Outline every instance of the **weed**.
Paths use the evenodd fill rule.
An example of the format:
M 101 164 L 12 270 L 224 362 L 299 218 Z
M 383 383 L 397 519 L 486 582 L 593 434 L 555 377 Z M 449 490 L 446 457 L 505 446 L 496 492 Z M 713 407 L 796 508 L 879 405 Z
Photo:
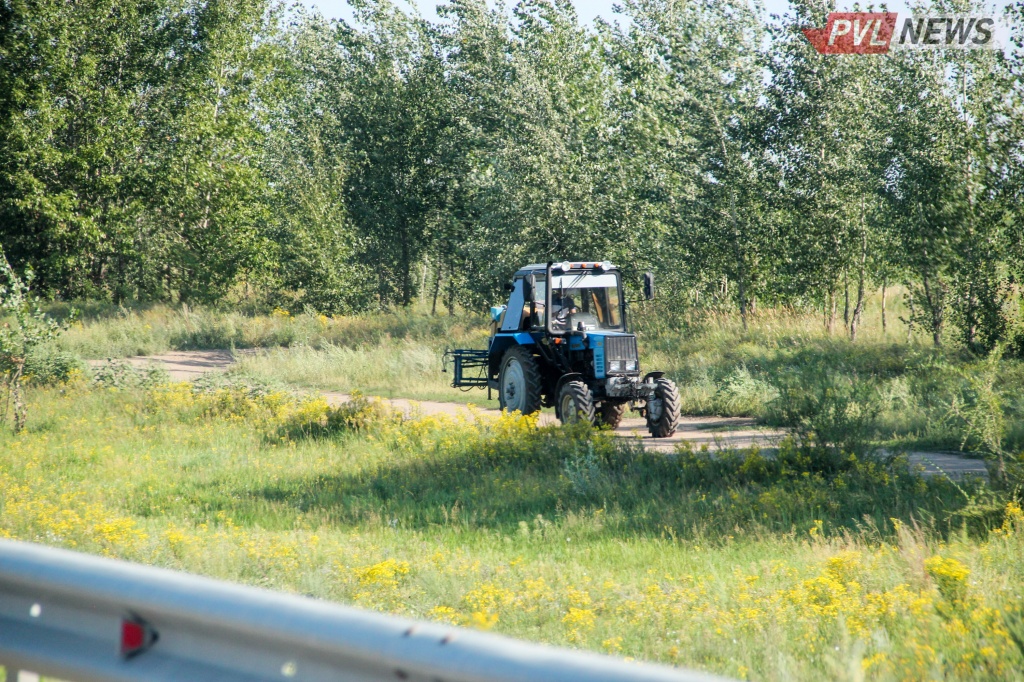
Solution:
M 126 362 L 114 360 L 108 360 L 107 362 L 99 365 L 92 370 L 92 381 L 98 386 L 115 389 L 134 388 L 146 388 L 158 386 L 168 383 L 171 378 L 162 366 L 155 364 L 138 367 Z
M 603 486 L 605 479 L 598 461 L 595 455 L 592 442 L 585 442 L 584 452 L 575 452 L 563 461 L 563 470 L 570 483 L 573 494 L 580 496 L 588 496 L 595 492 Z
M 857 375 L 837 372 L 823 367 L 806 367 L 774 377 L 779 395 L 772 405 L 770 421 L 791 428 L 801 444 L 808 447 L 831 448 L 836 451 L 862 455 L 869 452 L 877 435 L 877 420 L 881 407 L 876 387 L 867 382 L 859 381 Z
M 509 415 L 494 419 L 377 416 L 373 400 L 362 398 L 343 412 L 287 392 L 230 383 L 178 384 L 110 390 L 82 382 L 59 388 L 30 388 L 29 397 L 48 431 L 0 435 L 0 533 L 393 612 L 540 640 L 757 679 L 830 678 L 836 666 L 863 671 L 868 679 L 1012 677 L 1024 662 L 1014 638 L 1019 617 L 1024 523 L 1018 507 L 1007 506 L 1001 519 L 965 532 L 951 512 L 965 505 L 964 494 L 941 478 L 922 478 L 901 460 L 818 457 L 818 451 L 783 442 L 778 453 L 679 451 L 668 456 L 581 426 L 537 428 L 535 419 Z M 965 592 L 938 582 L 956 579 L 961 566 L 968 571 Z M 983 483 L 967 481 L 961 488 L 978 495 Z M 957 599 L 971 607 L 957 611 L 941 606 Z M 347 422 L 328 429 L 330 412 Z

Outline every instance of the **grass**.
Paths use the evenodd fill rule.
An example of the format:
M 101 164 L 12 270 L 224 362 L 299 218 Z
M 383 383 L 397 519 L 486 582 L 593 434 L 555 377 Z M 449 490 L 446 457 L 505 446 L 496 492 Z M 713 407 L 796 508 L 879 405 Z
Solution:
M 985 369 L 984 360 L 954 347 L 937 349 L 919 333 L 909 334 L 900 317 L 906 315 L 898 295 L 888 301 L 888 331 L 882 331 L 880 297 L 877 292 L 868 300 L 857 342 L 852 343 L 843 332 L 841 316 L 836 334 L 826 334 L 820 314 L 785 309 L 759 311 L 745 332 L 735 314 L 694 311 L 685 315 L 667 316 L 654 309 L 640 310 L 635 316 L 645 366 L 664 368 L 680 386 L 684 413 L 757 417 L 763 423 L 793 427 L 792 401 L 812 395 L 840 394 L 845 401 L 858 404 L 871 417 L 862 423 L 860 438 L 892 448 L 958 450 L 963 443 L 963 424 L 949 414 L 954 401 L 972 401 L 969 377 Z M 1024 397 L 1018 388 L 1024 381 L 1024 362 L 1008 356 L 1000 361 L 996 389 L 1001 395 L 1007 426 L 1004 444 L 1013 451 L 1024 450 Z M 968 448 L 978 445 L 969 439 Z
M 366 394 L 388 398 L 457 402 L 495 408 L 496 400 L 488 401 L 486 390 L 459 391 L 450 387 L 451 375 L 441 372 L 443 350 L 424 343 L 417 339 L 388 339 L 373 345 L 349 347 L 324 342 L 318 347 L 275 348 L 256 355 L 243 356 L 229 371 L 237 376 L 264 383 L 281 382 L 310 389 L 345 392 L 360 391 Z
M 820 313 L 787 309 L 758 311 L 744 331 L 735 314 L 696 310 L 670 314 L 650 303 L 638 303 L 632 317 L 638 328 L 643 367 L 664 369 L 680 386 L 684 414 L 746 416 L 774 426 L 800 427 L 807 406 L 820 410 L 822 400 L 835 400 L 858 407 L 860 418 L 829 426 L 831 435 L 848 442 L 854 438 L 892 449 L 954 450 L 981 446 L 973 438 L 964 443 L 964 419 L 951 415 L 951 405 L 975 401 L 969 378 L 983 369 L 984 361 L 954 348 L 936 349 L 918 333 L 909 334 L 900 319 L 907 315 L 897 289 L 888 299 L 888 330 L 882 331 L 879 292 L 869 296 L 857 342 L 852 344 L 842 331 L 841 314 L 834 334 L 826 334 Z M 324 390 L 496 406 L 483 390 L 459 391 L 450 387 L 450 375 L 439 372 L 445 347 L 486 347 L 487 319 L 469 314 L 432 316 L 417 310 L 334 318 L 277 311 L 267 316 L 160 306 L 135 310 L 93 306 L 51 352 L 54 377 L 65 376 L 68 356 L 91 359 L 204 348 L 260 348 L 265 352 L 243 356 L 232 372 L 255 381 Z M 1024 450 L 1024 395 L 1017 389 L 1024 381 L 1024 361 L 1008 358 L 1001 360 L 994 387 L 1001 396 L 1006 425 L 1003 445 L 1014 451 Z
M 88 312 L 62 337 L 58 346 L 49 350 L 50 355 L 68 355 L 85 360 L 153 355 L 173 350 L 231 349 L 261 349 L 266 352 L 241 355 L 232 373 L 260 383 L 286 384 L 309 389 L 345 392 L 358 390 L 376 396 L 448 401 L 494 407 L 484 391 L 459 391 L 450 387 L 451 375 L 440 372 L 445 347 L 487 347 L 487 323 L 482 317 L 467 315 L 455 317 L 431 316 L 413 311 L 332 318 L 320 315 L 291 315 L 282 310 L 270 315 L 245 315 L 240 313 L 157 306 L 138 310 L 90 306 L 84 306 Z M 58 306 L 54 313 L 67 314 L 68 306 Z
M 432 348 L 442 348 L 445 343 L 486 343 L 487 326 L 483 316 L 463 315 L 456 317 L 427 315 L 413 310 L 332 318 L 321 315 L 291 315 L 283 309 L 268 315 L 249 315 L 237 312 L 158 305 L 146 308 L 100 308 L 91 315 L 83 315 L 61 338 L 60 349 L 86 359 L 119 358 L 178 350 L 250 348 L 318 348 L 322 346 L 352 348 L 372 347 L 403 340 L 426 343 Z M 68 313 L 70 306 L 56 304 L 51 312 L 59 317 Z
M 331 411 L 323 401 L 225 383 L 205 388 L 157 382 L 112 389 L 74 378 L 63 386 L 30 390 L 30 427 L 23 435 L 0 434 L 0 534 L 153 564 L 536 640 L 713 671 L 746 679 L 1021 679 L 1024 657 L 1012 637 L 1022 635 L 1024 514 L 1012 503 L 983 518 L 963 514 L 966 498 L 985 495 L 982 482 L 922 478 L 899 459 L 887 462 L 786 445 L 774 459 L 753 451 L 721 455 L 681 450 L 673 455 L 647 454 L 631 443 L 582 428 L 536 428 L 532 420 L 509 417 L 477 423 L 436 416 L 403 422 L 368 400 Z

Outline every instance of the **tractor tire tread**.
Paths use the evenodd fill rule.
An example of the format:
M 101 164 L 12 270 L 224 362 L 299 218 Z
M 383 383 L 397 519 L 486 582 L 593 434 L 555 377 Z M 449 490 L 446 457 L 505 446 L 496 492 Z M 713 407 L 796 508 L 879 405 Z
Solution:
M 514 355 L 522 367 L 526 386 L 526 408 L 521 413 L 525 415 L 537 412 L 541 409 L 542 401 L 542 380 L 539 366 L 535 357 L 527 350 L 521 346 L 514 346 L 505 352 L 501 365 L 501 372 L 503 373 L 509 357 Z M 499 403 L 503 402 L 499 388 Z M 499 385 L 502 379 L 499 373 Z M 505 406 L 501 405 L 504 411 Z
M 678 389 L 672 380 L 658 377 L 655 381 L 655 393 L 662 401 L 662 410 L 660 418 L 657 422 L 653 422 L 648 418 L 647 427 L 653 438 L 660 438 L 670 437 L 675 433 L 680 415 L 680 399 Z
M 559 398 L 557 404 L 560 406 L 562 402 L 561 395 L 567 391 L 572 393 L 577 412 L 579 413 L 579 418 L 591 424 L 595 423 L 595 408 L 592 394 L 588 386 L 583 381 L 569 381 L 564 383 L 559 392 Z M 563 424 L 567 423 L 560 413 L 559 418 Z
M 607 426 L 613 429 L 617 428 L 621 422 L 628 407 L 628 403 L 614 403 L 604 402 L 596 413 L 596 424 L 599 426 Z

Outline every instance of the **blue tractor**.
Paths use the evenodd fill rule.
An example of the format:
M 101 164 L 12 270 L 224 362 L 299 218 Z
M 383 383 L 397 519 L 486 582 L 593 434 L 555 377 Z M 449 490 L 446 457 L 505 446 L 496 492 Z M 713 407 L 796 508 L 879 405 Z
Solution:
M 529 414 L 552 405 L 563 424 L 584 420 L 599 425 L 618 426 L 628 407 L 644 416 L 652 437 L 669 437 L 675 432 L 681 408 L 677 386 L 661 372 L 649 372 L 641 377 L 636 336 L 628 330 L 625 299 L 619 270 L 609 262 L 587 262 L 532 264 L 517 271 L 507 288 L 510 292 L 507 305 L 492 308 L 492 332 L 487 350 L 458 349 L 447 352 L 454 365 L 453 387 L 481 387 L 497 391 L 501 409 Z M 644 284 L 645 298 L 653 298 L 653 274 L 646 274 Z

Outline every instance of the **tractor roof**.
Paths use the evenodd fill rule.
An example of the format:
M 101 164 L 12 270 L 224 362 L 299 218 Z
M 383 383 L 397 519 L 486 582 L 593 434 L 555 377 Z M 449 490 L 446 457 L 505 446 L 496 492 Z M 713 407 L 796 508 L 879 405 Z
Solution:
M 569 271 L 594 270 L 604 272 L 618 269 L 613 264 L 607 261 L 562 261 L 552 263 L 553 268 Z M 516 275 L 539 274 L 546 273 L 547 263 L 525 265 L 515 273 Z

